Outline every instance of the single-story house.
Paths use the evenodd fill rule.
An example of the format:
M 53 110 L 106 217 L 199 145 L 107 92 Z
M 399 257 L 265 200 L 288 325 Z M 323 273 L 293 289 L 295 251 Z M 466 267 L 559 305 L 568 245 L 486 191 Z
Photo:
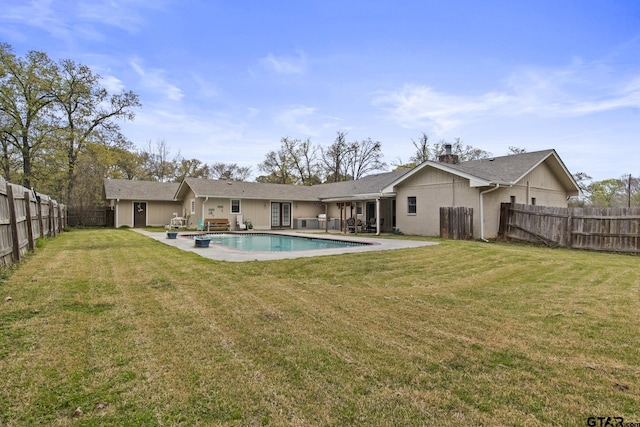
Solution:
M 189 178 L 174 184 L 119 180 L 105 180 L 105 197 L 115 211 L 115 226 L 168 225 L 174 216 L 184 218 L 184 226 L 194 229 L 206 219 L 227 219 L 231 230 L 239 230 L 242 224 L 249 221 L 255 230 L 287 229 L 311 229 L 344 230 L 348 218 L 354 218 L 365 224 L 372 224 L 377 231 L 388 232 L 399 230 L 406 234 L 421 235 L 439 235 L 439 207 L 473 207 L 475 238 L 495 238 L 498 232 L 500 203 L 507 202 L 567 207 L 569 197 L 579 195 L 579 187 L 555 151 L 550 149 L 541 151 L 462 162 L 449 152 L 436 161 L 427 161 L 412 169 L 371 175 L 358 180 L 306 186 Z
M 174 199 L 180 183 L 164 183 L 149 181 L 110 179 L 104 179 L 104 195 L 114 213 L 114 227 L 126 226 L 133 227 L 144 227 L 150 225 L 161 225 L 167 223 L 174 213 L 178 216 L 182 211 L 182 203 Z

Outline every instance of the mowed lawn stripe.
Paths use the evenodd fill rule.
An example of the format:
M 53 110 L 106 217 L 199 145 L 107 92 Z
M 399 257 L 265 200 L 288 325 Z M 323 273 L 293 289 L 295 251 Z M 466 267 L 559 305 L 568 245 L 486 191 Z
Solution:
M 165 425 L 585 425 L 588 416 L 623 416 L 628 421 L 640 420 L 639 300 L 640 274 L 637 257 L 506 244 L 442 241 L 435 247 L 266 262 L 229 263 L 213 261 L 166 246 L 128 230 L 74 230 L 49 241 L 0 287 L 13 301 L 3 301 L 0 348 L 5 386 L 0 393 L 0 424 Z

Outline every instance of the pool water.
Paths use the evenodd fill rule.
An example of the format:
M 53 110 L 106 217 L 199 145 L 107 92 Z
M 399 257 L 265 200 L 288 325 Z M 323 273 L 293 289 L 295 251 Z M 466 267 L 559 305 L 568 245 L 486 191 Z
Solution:
M 266 234 L 212 234 L 205 236 L 211 239 L 211 244 L 217 244 L 248 251 L 264 251 L 277 252 L 296 251 L 315 250 L 335 248 L 341 248 L 365 245 L 366 243 L 344 241 L 282 235 Z

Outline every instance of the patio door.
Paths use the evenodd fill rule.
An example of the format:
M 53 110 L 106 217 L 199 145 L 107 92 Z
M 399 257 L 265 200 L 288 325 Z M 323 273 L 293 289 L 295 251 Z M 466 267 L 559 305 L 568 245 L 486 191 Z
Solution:
M 291 203 L 271 202 L 271 228 L 282 228 L 291 226 Z

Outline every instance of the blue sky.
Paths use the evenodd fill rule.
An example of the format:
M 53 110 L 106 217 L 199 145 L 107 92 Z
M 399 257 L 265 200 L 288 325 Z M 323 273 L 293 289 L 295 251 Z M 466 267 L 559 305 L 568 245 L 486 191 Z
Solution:
M 253 167 L 254 176 L 268 151 L 279 149 L 281 137 L 307 139 L 324 147 L 334 142 L 337 131 L 346 131 L 348 140 L 380 140 L 386 163 L 407 161 L 414 151 L 412 143 L 425 131 L 433 142 L 461 138 L 465 143 L 498 155 L 506 155 L 510 145 L 532 151 L 554 147 L 572 173 L 585 172 L 597 180 L 640 174 L 640 6 L 639 0 L 424 1 L 299 0 L 295 1 L 141 0 L 3 0 L 0 10 L 0 38 L 22 56 L 30 50 L 42 50 L 54 59 L 71 59 L 89 66 L 103 77 L 102 84 L 111 91 L 132 90 L 140 95 L 143 105 L 133 122 L 121 124 L 126 136 L 140 148 L 164 139 L 174 155 L 210 162 L 224 162 Z

